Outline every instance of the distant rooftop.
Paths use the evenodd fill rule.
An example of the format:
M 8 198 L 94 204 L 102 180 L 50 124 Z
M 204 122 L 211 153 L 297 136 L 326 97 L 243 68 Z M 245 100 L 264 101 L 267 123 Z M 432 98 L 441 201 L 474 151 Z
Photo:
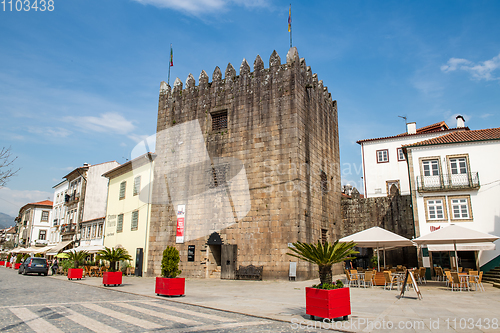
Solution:
M 445 122 L 446 121 L 442 121 L 437 123 L 422 127 L 417 129 L 415 134 L 402 133 L 397 135 L 385 137 L 375 138 L 356 141 L 359 145 L 365 142 L 395 138 L 411 136 L 419 135 L 427 133 L 443 132 L 447 132 L 451 131 L 455 132 L 460 130 L 464 130 L 468 131 L 469 129 L 468 127 L 458 128 L 450 128 Z
M 412 144 L 402 146 L 404 147 L 411 147 L 433 145 L 444 144 L 448 144 L 468 142 L 484 141 L 495 140 L 500 140 L 500 128 L 493 128 L 489 129 L 474 130 L 464 131 L 459 131 L 446 134 L 432 139 L 426 140 Z

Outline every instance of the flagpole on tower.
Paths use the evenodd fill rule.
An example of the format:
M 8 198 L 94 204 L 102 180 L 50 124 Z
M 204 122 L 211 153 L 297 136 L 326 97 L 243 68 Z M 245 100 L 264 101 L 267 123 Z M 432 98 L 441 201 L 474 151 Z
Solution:
M 173 67 L 173 53 L 172 44 L 170 44 L 170 58 L 168 74 L 168 80 L 167 84 L 169 85 L 170 77 L 170 67 Z
M 290 49 L 292 46 L 292 34 L 291 21 L 292 23 L 291 16 L 291 3 L 289 9 L 288 26 L 288 30 L 290 34 Z

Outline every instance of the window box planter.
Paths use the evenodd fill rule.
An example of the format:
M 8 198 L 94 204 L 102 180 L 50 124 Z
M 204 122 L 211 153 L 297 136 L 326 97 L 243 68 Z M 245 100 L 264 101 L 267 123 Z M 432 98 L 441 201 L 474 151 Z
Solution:
M 75 269 L 76 268 L 70 269 L 72 268 L 68 269 L 68 274 L 67 276 L 69 280 L 75 279 L 80 280 L 82 279 L 83 275 L 83 269 L 79 268 Z
M 326 290 L 306 287 L 306 314 L 310 315 L 313 320 L 315 316 L 327 319 L 332 319 L 342 317 L 346 320 L 351 313 L 350 298 L 350 293 L 348 287 L 330 290 Z
M 19 268 L 21 265 L 21 263 L 15 263 L 14 265 L 14 269 L 19 269 Z
M 115 286 L 123 284 L 122 283 L 122 272 L 120 271 L 116 272 L 104 272 L 103 275 L 103 285 L 106 286 L 115 285 Z
M 172 296 L 180 296 L 184 295 L 185 291 L 185 278 L 168 278 L 156 277 L 156 281 L 155 292 L 157 295 Z

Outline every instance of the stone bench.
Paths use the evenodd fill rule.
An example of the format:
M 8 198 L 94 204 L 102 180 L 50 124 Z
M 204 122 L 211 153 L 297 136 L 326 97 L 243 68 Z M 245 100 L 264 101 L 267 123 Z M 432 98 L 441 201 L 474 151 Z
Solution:
M 236 272 L 237 279 L 242 280 L 262 280 L 263 270 L 263 266 L 258 266 L 251 265 L 247 266 L 240 266 L 238 270 Z

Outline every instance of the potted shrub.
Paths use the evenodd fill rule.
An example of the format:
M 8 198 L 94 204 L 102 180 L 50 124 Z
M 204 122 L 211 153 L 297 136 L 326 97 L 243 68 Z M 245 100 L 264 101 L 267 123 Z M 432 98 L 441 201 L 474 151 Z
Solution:
M 13 254 L 9 253 L 6 260 L 6 266 L 7 268 L 11 267 L 10 258 L 11 260 L 12 255 Z
M 5 264 L 6 255 L 5 253 L 1 253 L 0 256 L 0 266 L 4 266 Z
M 99 251 L 96 257 L 97 260 L 105 260 L 110 262 L 110 267 L 108 272 L 103 273 L 103 286 L 116 285 L 122 285 L 122 272 L 116 269 L 116 265 L 118 261 L 125 260 L 132 260 L 126 249 L 120 248 L 109 248 L 105 247 L 105 249 Z
M 21 265 L 21 263 L 23 259 L 23 255 L 21 254 L 17 254 L 16 259 L 14 266 L 14 269 L 19 269 L 19 268 Z
M 345 320 L 351 313 L 349 287 L 344 287 L 340 279 L 333 285 L 332 278 L 332 265 L 338 263 L 353 259 L 352 255 L 358 252 L 352 249 L 357 245 L 353 242 L 345 243 L 339 243 L 338 239 L 333 245 L 327 242 L 323 245 L 319 240 L 316 245 L 299 242 L 293 243 L 293 247 L 288 247 L 293 253 L 286 253 L 289 255 L 317 265 L 319 270 L 320 284 L 310 287 L 306 287 L 306 314 L 310 315 L 313 320 L 315 316 L 323 318 L 330 319 L 341 317 Z
M 68 274 L 67 276 L 69 280 L 75 279 L 80 280 L 82 279 L 83 275 L 83 269 L 78 267 L 85 261 L 85 260 L 88 255 L 88 251 L 79 251 L 73 250 L 68 253 L 68 258 L 69 260 L 72 264 L 72 268 L 68 268 Z
M 180 259 L 178 250 L 172 246 L 168 246 L 163 252 L 163 257 L 161 267 L 161 277 L 156 277 L 156 281 L 155 292 L 157 295 L 172 296 L 180 296 L 184 295 L 185 291 L 185 278 L 176 278 L 181 272 L 178 268 L 178 266 Z

